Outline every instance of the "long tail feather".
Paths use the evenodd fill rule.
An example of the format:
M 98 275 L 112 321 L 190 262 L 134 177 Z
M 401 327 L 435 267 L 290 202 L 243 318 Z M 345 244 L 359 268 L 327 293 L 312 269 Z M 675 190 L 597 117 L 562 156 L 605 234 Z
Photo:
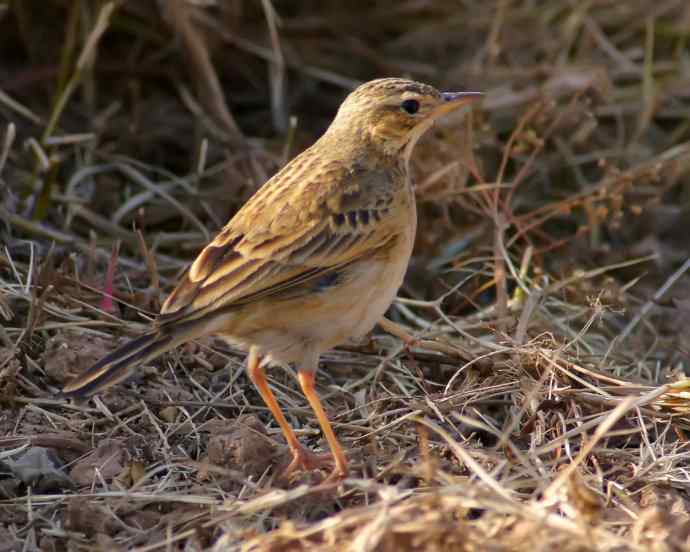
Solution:
M 63 389 L 63 394 L 68 397 L 88 397 L 126 379 L 136 367 L 157 357 L 182 342 L 171 334 L 150 333 L 133 340 L 104 357 L 86 371 L 69 382 Z

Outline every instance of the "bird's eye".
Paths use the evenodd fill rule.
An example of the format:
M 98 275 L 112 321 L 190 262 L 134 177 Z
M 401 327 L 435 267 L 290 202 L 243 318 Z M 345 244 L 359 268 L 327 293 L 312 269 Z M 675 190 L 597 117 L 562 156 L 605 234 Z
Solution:
M 418 112 L 420 106 L 418 101 L 413 99 L 407 99 L 402 102 L 401 107 L 408 114 L 412 115 Z

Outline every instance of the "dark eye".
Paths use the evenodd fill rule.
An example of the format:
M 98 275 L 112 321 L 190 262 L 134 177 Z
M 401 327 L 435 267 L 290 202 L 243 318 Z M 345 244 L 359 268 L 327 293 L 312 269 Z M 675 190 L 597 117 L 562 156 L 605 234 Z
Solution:
M 418 112 L 420 106 L 418 101 L 413 99 L 407 99 L 402 102 L 401 107 L 404 111 L 411 115 L 412 115 Z

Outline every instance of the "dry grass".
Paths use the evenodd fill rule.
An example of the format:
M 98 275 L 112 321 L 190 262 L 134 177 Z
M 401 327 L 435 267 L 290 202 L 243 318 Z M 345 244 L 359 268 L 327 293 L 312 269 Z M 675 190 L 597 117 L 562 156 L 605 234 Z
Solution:
M 690 383 L 690 123 L 690 8 L 686 1 L 514 2 L 355 2 L 112 2 L 23 0 L 0 6 L 0 135 L 0 445 L 0 550 L 530 550 L 687 550 L 690 546 Z M 267 177 L 321 133 L 346 91 L 364 79 L 406 74 L 448 89 L 483 89 L 488 97 L 470 118 L 448 120 L 419 146 L 415 158 L 420 219 L 418 243 L 405 286 L 389 315 L 417 339 L 409 344 L 378 330 L 367 340 L 326 354 L 319 375 L 320 391 L 353 462 L 353 476 L 337 488 L 318 487 L 319 474 L 304 474 L 287 486 L 274 478 L 287 456 L 278 429 L 243 373 L 243 355 L 214 340 L 190 344 L 89 404 L 72 404 L 58 397 L 62 381 L 141 329 L 196 251 Z M 314 449 L 325 446 L 291 374 L 273 371 L 273 387 L 302 440 Z

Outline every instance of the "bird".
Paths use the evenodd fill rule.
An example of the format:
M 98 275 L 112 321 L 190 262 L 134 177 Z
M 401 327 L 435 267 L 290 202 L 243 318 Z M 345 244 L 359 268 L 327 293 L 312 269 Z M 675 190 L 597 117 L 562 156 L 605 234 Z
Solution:
M 296 470 L 332 469 L 326 480 L 341 480 L 348 476 L 348 459 L 333 430 L 315 389 L 315 378 L 321 354 L 353 338 L 364 336 L 383 318 L 401 286 L 412 252 L 417 223 L 415 196 L 410 173 L 410 158 L 416 142 L 440 117 L 482 97 L 480 92 L 440 92 L 431 85 L 402 78 L 381 78 L 364 83 L 351 92 L 341 104 L 330 126 L 313 145 L 295 157 L 254 193 L 190 265 L 164 303 L 149 332 L 123 345 L 74 378 L 62 389 L 65 397 L 88 397 L 128 378 L 137 367 L 188 341 L 211 335 L 247 352 L 246 373 L 282 431 L 293 458 L 283 474 L 289 476 Z M 330 454 L 317 455 L 299 442 L 268 384 L 264 370 L 265 366 L 294 364 L 301 389 L 313 411 L 330 448 Z

